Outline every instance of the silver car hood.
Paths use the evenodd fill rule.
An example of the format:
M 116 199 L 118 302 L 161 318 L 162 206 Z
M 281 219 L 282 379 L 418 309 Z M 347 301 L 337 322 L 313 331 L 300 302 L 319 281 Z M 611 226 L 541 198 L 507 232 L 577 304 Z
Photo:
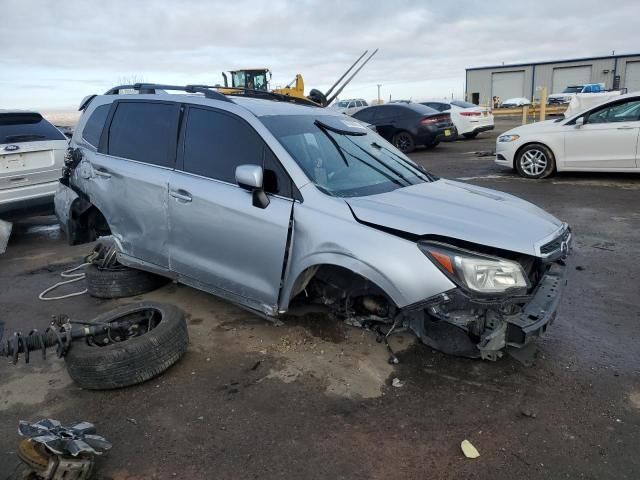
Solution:
M 562 228 L 562 222 L 543 210 L 530 203 L 508 194 L 459 182 L 442 179 L 434 182 L 419 184 L 372 196 L 345 199 L 358 220 L 368 223 L 416 235 L 437 235 L 530 255 L 539 255 L 536 246 L 544 239 L 552 236 Z

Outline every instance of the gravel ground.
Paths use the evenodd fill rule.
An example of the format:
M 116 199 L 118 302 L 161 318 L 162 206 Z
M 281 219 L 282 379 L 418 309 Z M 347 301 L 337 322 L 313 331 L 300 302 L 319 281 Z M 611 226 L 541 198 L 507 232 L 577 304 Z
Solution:
M 438 175 L 508 192 L 538 204 L 572 225 L 578 241 L 570 261 L 569 283 L 555 323 L 540 344 L 540 355 L 534 367 L 525 368 L 508 357 L 494 363 L 448 357 L 402 336 L 393 339 L 402 363 L 390 367 L 384 347 L 376 343 L 373 334 L 315 316 L 287 319 L 284 327 L 273 326 L 225 302 L 190 288 L 171 284 L 141 298 L 171 301 L 187 311 L 191 343 L 186 357 L 160 377 L 142 385 L 115 391 L 92 392 L 79 389 L 69 378 L 61 360 L 33 355 L 30 365 L 0 365 L 0 480 L 17 477 L 17 421 L 48 416 L 68 422 L 88 419 L 115 445 L 112 451 L 98 462 L 97 478 L 122 480 L 187 478 L 424 479 L 640 479 L 640 346 L 640 267 L 636 260 L 640 238 L 640 177 L 636 175 L 584 174 L 559 175 L 543 181 L 526 181 L 492 163 L 495 135 L 516 123 L 499 118 L 496 130 L 475 139 L 445 143 L 430 151 L 418 151 L 411 156 Z M 87 246 L 68 247 L 51 216 L 16 223 L 7 253 L 0 257 L 0 327 L 7 332 L 45 327 L 53 314 L 65 313 L 76 319 L 87 319 L 127 301 L 102 301 L 85 296 L 56 302 L 40 302 L 36 295 L 58 279 L 59 272 L 80 262 Z M 459 444 L 468 438 L 481 453 L 477 460 L 464 459 Z M 392 378 L 401 379 L 402 388 L 391 387 Z

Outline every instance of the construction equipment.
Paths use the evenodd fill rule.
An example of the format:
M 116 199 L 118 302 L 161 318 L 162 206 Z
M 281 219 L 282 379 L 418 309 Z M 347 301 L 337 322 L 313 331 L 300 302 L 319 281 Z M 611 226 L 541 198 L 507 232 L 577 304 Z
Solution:
M 270 92 L 278 96 L 291 97 L 298 99 L 309 100 L 319 106 L 327 106 L 336 98 L 355 76 L 371 59 L 378 52 L 377 48 L 361 63 L 362 59 L 368 54 L 368 49 L 363 53 L 331 87 L 326 93 L 316 89 L 312 89 L 307 96 L 304 92 L 304 81 L 301 74 L 296 74 L 295 78 L 283 88 L 277 88 L 270 90 L 269 86 L 272 74 L 268 68 L 262 68 L 246 69 L 230 71 L 231 79 L 231 85 L 229 85 L 227 74 L 223 71 L 224 87 L 217 87 L 219 92 L 228 95 L 237 95 L 266 92 Z M 341 84 L 345 77 L 360 63 L 359 67 Z M 338 89 L 331 95 L 336 88 Z

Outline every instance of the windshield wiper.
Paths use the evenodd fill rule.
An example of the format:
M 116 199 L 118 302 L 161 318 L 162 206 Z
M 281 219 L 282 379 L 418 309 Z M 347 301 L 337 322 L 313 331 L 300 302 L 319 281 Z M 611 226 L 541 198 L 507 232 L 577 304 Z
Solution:
M 329 132 L 325 129 L 324 125 L 316 121 L 315 123 L 322 132 L 327 136 L 334 146 L 340 155 L 344 162 L 347 167 L 349 167 L 349 164 L 342 150 L 336 141 Z
M 407 178 L 398 171 L 397 171 L 390 166 L 383 162 L 372 154 L 354 142 L 349 137 L 349 139 L 354 146 L 359 149 L 367 155 L 369 156 L 392 172 L 406 182 L 407 186 L 412 184 Z
M 374 141 L 371 145 L 379 149 L 384 150 L 399 160 L 395 160 L 399 163 L 409 169 L 415 169 L 416 167 L 406 162 L 406 160 L 391 150 L 385 147 L 380 145 Z M 423 174 L 426 175 L 429 181 L 435 181 L 436 177 L 431 174 L 418 165 L 417 169 L 419 174 Z

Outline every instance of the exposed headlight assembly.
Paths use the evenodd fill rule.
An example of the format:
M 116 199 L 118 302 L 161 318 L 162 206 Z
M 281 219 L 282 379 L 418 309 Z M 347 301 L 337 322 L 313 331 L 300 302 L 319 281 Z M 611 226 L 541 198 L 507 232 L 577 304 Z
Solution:
M 422 242 L 417 245 L 454 283 L 470 291 L 482 294 L 503 294 L 509 291 L 516 293 L 525 293 L 529 286 L 529 281 L 521 265 L 517 262 L 505 259 L 479 254 L 436 242 Z
M 520 138 L 520 136 L 518 135 L 513 134 L 511 135 L 503 135 L 498 137 L 498 142 L 501 143 L 506 143 L 514 141 Z

